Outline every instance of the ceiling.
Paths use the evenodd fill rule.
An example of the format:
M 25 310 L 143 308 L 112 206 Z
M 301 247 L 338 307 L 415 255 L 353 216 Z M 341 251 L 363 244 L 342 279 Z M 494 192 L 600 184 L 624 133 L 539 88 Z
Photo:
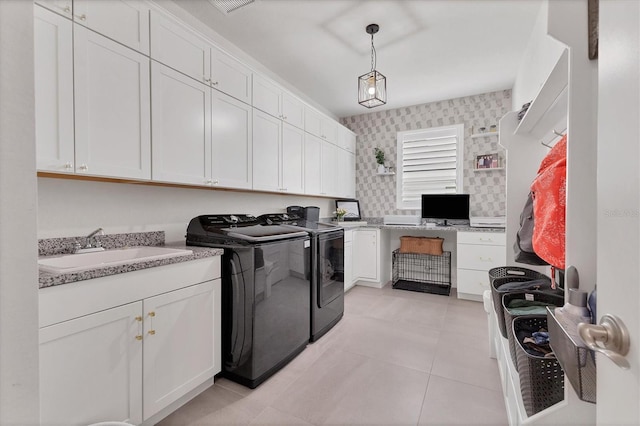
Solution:
M 520 61 L 536 19 L 542 0 L 261 0 L 225 15 L 206 0 L 174 0 L 175 4 L 194 16 L 327 110 L 341 117 L 512 88 Z M 377 56 L 377 70 L 387 77 L 388 103 L 371 110 L 357 104 L 357 77 L 371 70 L 371 40 L 364 28 L 371 23 L 379 24 L 380 30 L 374 39 Z

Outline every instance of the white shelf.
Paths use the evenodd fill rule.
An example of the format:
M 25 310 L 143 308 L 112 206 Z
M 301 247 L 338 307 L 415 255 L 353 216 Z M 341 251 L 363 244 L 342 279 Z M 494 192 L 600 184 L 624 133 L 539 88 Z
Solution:
M 502 167 L 494 167 L 492 168 L 474 168 L 474 172 L 481 171 L 488 171 L 499 170 L 503 170 L 506 168 Z
M 568 101 L 568 50 L 565 50 L 553 69 L 547 79 L 531 104 L 525 115 L 515 130 L 515 135 L 532 135 L 539 139 L 552 131 L 550 130 L 564 131 L 566 127 L 559 129 L 554 129 L 554 127 L 566 121 Z
M 488 137 L 499 136 L 499 132 L 483 132 L 485 133 L 480 133 L 472 134 L 471 137 L 472 139 Z
M 377 175 L 382 176 L 394 175 L 397 173 L 393 172 L 386 172 L 384 173 L 376 173 Z

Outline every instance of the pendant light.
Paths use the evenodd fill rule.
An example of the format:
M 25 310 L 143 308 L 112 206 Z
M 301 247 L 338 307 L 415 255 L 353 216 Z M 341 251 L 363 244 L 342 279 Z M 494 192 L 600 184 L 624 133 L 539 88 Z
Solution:
M 363 75 L 358 78 L 358 102 L 365 107 L 370 108 L 386 104 L 386 77 L 376 70 L 376 53 L 374 45 L 373 37 L 379 30 L 379 25 L 375 24 L 371 24 L 366 27 L 366 32 L 371 35 L 371 71 Z

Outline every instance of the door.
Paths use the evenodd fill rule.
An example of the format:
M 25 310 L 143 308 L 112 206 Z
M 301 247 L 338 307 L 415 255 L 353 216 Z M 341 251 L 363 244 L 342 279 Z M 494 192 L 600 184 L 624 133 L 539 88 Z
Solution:
M 214 346 L 215 342 L 214 323 L 214 280 L 143 300 L 144 338 L 143 380 L 144 392 L 144 416 L 146 420 L 211 377 L 217 372 L 215 362 Z
M 605 314 L 612 314 L 620 317 L 628 329 L 631 337 L 631 349 L 626 358 L 632 366 L 630 370 L 622 370 L 600 354 L 597 359 L 597 424 L 640 424 L 640 386 L 638 379 L 640 368 L 640 287 L 639 283 L 640 231 L 638 214 L 640 206 L 640 159 L 638 118 L 640 114 L 639 102 L 640 60 L 639 49 L 640 3 L 634 1 L 620 2 L 600 2 L 600 22 L 599 59 L 597 197 L 598 201 L 597 215 L 598 240 L 597 263 L 597 313 L 600 318 Z
M 282 152 L 281 160 L 282 176 L 282 185 L 283 191 L 290 193 L 298 193 L 300 194 L 304 192 L 304 141 L 305 135 L 303 130 L 292 126 L 286 123 L 282 123 L 282 138 L 281 142 Z
M 72 25 L 71 21 L 40 7 L 34 6 L 34 64 L 35 76 L 36 140 L 37 164 L 38 170 L 61 172 L 73 172 L 74 156 L 73 90 L 73 62 Z
M 75 25 L 74 30 L 76 166 L 77 173 L 124 178 L 151 179 L 150 105 L 149 58 L 83 27 Z
M 44 425 L 85 425 L 107 420 L 125 421 L 134 424 L 142 423 L 142 325 L 141 321 L 142 302 L 137 302 L 41 328 L 39 334 L 40 346 L 40 423 Z
M 73 10 L 74 14 L 74 21 L 144 54 L 149 54 L 149 9 L 142 0 L 103 0 L 99 1 L 89 0 L 74 0 Z
M 379 269 L 378 261 L 379 257 L 378 252 L 378 231 L 371 229 L 357 229 L 353 231 L 353 274 L 355 280 L 363 279 L 369 281 L 378 281 L 378 267 Z
M 252 107 L 246 104 L 217 91 L 212 91 L 212 185 L 246 189 L 252 188 Z
M 344 293 L 345 281 L 345 273 L 344 236 L 343 232 L 336 233 L 321 234 L 318 237 L 318 262 L 315 264 L 317 277 L 317 285 L 316 287 L 318 308 L 322 308 Z
M 252 94 L 252 73 L 250 69 L 230 56 L 216 48 L 211 48 L 211 86 L 247 104 L 251 104 Z
M 280 171 L 282 167 L 280 151 L 280 138 L 282 126 L 282 121 L 279 119 L 253 108 L 253 153 L 254 157 L 253 162 L 253 189 L 272 191 L 281 191 L 282 187 L 280 183 Z
M 152 180 L 180 183 L 203 185 L 211 183 L 211 89 L 206 85 L 198 82 L 166 66 L 152 62 L 152 127 L 153 131 L 152 172 Z

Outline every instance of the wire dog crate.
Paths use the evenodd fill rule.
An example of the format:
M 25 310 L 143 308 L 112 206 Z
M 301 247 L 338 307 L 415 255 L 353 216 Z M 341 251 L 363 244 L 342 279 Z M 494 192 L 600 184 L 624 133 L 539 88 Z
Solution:
M 414 291 L 432 293 L 449 296 L 451 288 L 451 252 L 446 251 L 441 255 L 435 255 L 412 253 L 400 253 L 400 250 L 395 250 L 392 255 L 393 275 L 392 282 L 393 288 Z

